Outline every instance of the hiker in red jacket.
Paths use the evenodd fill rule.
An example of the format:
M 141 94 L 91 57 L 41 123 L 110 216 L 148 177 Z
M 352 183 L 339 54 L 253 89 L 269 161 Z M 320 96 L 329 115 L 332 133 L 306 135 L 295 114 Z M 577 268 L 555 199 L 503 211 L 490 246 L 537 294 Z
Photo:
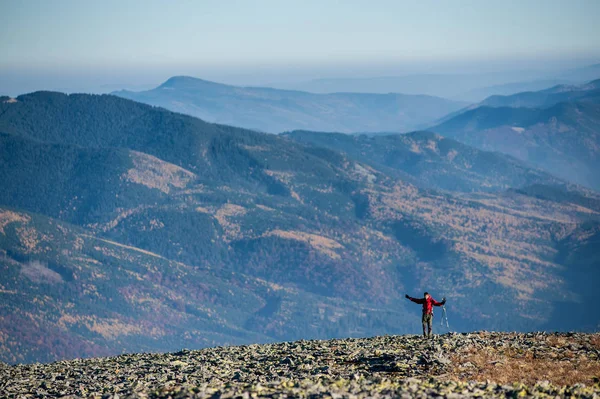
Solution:
M 415 298 L 411 297 L 407 294 L 405 297 L 415 303 L 423 305 L 422 310 L 422 319 L 423 335 L 426 337 L 432 337 L 433 306 L 443 306 L 447 300 L 444 297 L 441 302 L 434 300 L 426 291 L 424 294 L 424 298 Z M 426 332 L 426 325 L 428 330 L 426 334 Z

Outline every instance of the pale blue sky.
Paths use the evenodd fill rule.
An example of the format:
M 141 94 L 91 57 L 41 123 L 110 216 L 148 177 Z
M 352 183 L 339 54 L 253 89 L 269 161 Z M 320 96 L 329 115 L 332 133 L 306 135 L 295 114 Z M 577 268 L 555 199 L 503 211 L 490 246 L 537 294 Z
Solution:
M 38 74 L 77 73 L 86 70 L 105 76 L 120 70 L 123 79 L 143 72 L 167 75 L 196 71 L 214 75 L 219 72 L 242 76 L 247 72 L 266 68 L 296 72 L 343 67 L 354 69 L 364 75 L 371 65 L 373 75 L 386 72 L 382 65 L 410 66 L 505 62 L 515 60 L 567 60 L 600 58 L 600 0 L 551 1 L 485 1 L 311 1 L 207 1 L 109 0 L 95 1 L 73 0 L 0 0 L 0 73 L 34 72 Z

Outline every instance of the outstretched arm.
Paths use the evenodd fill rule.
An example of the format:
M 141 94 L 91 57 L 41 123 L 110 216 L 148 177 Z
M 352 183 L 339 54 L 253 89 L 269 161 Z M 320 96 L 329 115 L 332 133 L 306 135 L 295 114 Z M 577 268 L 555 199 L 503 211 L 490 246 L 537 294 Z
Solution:
M 420 298 L 415 298 L 408 296 L 410 295 L 405 295 L 405 297 L 413 302 L 418 304 L 422 304 L 424 303 L 424 299 Z
M 432 298 L 432 304 L 435 306 L 443 306 L 445 304 L 446 300 L 445 298 L 440 302 L 437 301 Z

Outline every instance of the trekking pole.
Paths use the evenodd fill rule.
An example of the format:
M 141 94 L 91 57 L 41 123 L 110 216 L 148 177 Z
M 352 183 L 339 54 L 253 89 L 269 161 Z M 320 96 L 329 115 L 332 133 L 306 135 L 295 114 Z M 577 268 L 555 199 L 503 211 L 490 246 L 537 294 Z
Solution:
M 443 328 L 444 324 L 444 319 L 447 328 L 449 332 L 450 330 L 446 309 L 444 304 L 442 307 L 442 316 L 440 320 L 440 324 Z

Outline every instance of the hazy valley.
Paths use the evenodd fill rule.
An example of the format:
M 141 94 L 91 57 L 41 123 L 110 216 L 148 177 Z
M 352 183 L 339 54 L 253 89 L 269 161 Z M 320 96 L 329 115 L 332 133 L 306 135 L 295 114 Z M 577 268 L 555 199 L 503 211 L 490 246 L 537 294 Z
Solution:
M 382 94 L 342 92 L 331 92 L 324 94 L 316 94 L 307 92 L 255 87 L 236 87 L 184 76 L 171 78 L 155 89 L 141 92 L 118 91 L 113 94 L 126 98 L 194 116 L 207 121 L 248 128 L 271 133 L 278 133 L 289 130 L 299 129 L 346 132 L 401 132 L 425 127 L 449 113 L 464 107 L 467 103 L 424 95 L 408 95 L 389 92 Z

